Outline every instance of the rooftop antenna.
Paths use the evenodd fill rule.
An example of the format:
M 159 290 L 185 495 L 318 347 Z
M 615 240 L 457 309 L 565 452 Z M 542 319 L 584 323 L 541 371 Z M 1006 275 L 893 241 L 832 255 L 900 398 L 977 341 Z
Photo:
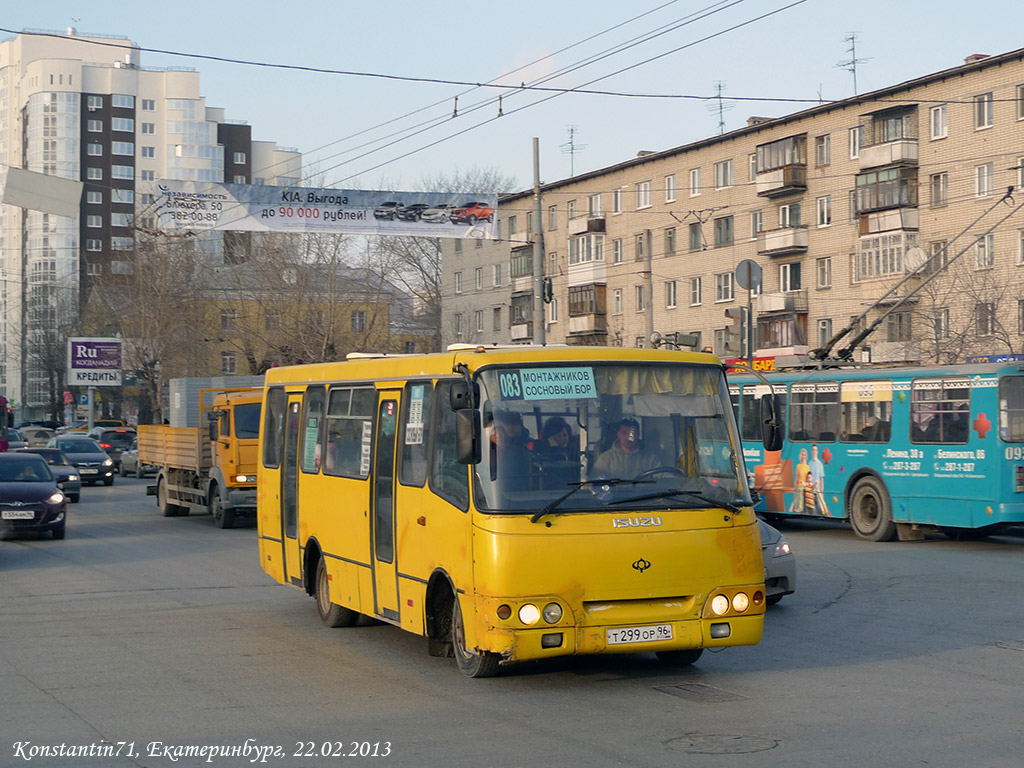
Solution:
M 574 157 L 577 152 L 586 148 L 586 144 L 577 144 L 575 141 L 575 135 L 578 131 L 578 127 L 570 125 L 567 130 L 569 135 L 569 141 L 560 146 L 563 153 L 570 155 L 570 177 L 574 176 Z
M 724 113 L 735 106 L 735 102 L 723 100 L 722 95 L 725 85 L 724 81 L 715 81 L 716 96 L 712 97 L 718 102 L 707 105 L 708 112 L 718 112 L 719 118 L 719 130 L 720 134 L 725 134 L 725 128 Z
M 857 32 L 852 32 L 848 37 L 844 38 L 844 42 L 848 42 L 850 46 L 848 50 L 850 54 L 850 59 L 846 61 L 842 61 L 834 65 L 838 68 L 842 68 L 852 73 L 854 86 L 854 95 L 858 95 L 857 76 L 857 65 L 871 60 L 871 58 L 857 58 L 856 53 Z

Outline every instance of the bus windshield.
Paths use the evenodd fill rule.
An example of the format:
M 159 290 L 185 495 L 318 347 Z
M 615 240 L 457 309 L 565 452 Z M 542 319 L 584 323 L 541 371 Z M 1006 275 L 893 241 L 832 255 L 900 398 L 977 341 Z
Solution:
M 609 510 L 733 507 L 752 503 L 739 456 L 738 434 L 721 368 L 679 364 L 567 363 L 529 366 L 484 368 L 478 375 L 483 426 L 481 462 L 474 469 L 476 508 L 493 512 Z

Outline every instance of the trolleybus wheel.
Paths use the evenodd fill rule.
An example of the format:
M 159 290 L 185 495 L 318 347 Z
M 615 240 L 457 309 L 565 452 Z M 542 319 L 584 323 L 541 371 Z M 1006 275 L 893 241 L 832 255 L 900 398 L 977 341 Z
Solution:
M 325 561 L 322 556 L 318 562 L 316 574 L 315 592 L 314 596 L 318 613 L 323 624 L 332 628 L 352 626 L 358 617 L 356 612 L 333 603 L 330 600 L 330 584 Z
M 457 594 L 453 599 L 452 616 L 452 643 L 454 654 L 459 670 L 466 675 L 475 678 L 488 677 L 492 676 L 497 672 L 500 661 L 500 655 L 489 652 L 475 652 L 467 649 L 463 618 Z
M 687 666 L 696 663 L 702 655 L 703 649 L 700 648 L 696 649 L 691 649 L 655 652 L 658 659 L 662 663 L 674 666 Z
M 856 483 L 851 494 L 849 504 L 849 519 L 857 535 L 869 541 L 888 541 L 894 538 L 897 530 L 892 518 L 891 505 L 887 491 L 881 481 L 871 476 L 863 478 Z

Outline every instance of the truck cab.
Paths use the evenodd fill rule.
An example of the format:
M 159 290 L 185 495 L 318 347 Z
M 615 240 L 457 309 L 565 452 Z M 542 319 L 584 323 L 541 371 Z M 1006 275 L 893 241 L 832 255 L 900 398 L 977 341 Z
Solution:
M 208 416 L 211 453 L 208 499 L 208 507 L 218 527 L 232 527 L 236 515 L 253 517 L 256 510 L 256 480 L 258 445 L 262 391 L 226 393 L 218 395 Z

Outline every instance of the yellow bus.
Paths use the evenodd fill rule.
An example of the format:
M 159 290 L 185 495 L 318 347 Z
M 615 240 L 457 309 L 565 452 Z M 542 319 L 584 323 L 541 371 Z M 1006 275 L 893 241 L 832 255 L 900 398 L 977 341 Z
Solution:
M 426 637 L 431 655 L 454 656 L 461 671 L 472 677 L 492 676 L 503 663 L 578 654 L 654 652 L 664 663 L 692 664 L 706 648 L 757 644 L 761 638 L 765 605 L 761 546 L 723 365 L 710 354 L 641 349 L 518 346 L 457 348 L 436 355 L 369 355 L 345 361 L 270 369 L 266 374 L 258 474 L 259 552 L 263 569 L 280 583 L 296 586 L 313 597 L 321 620 L 331 627 L 349 626 L 364 615 Z

